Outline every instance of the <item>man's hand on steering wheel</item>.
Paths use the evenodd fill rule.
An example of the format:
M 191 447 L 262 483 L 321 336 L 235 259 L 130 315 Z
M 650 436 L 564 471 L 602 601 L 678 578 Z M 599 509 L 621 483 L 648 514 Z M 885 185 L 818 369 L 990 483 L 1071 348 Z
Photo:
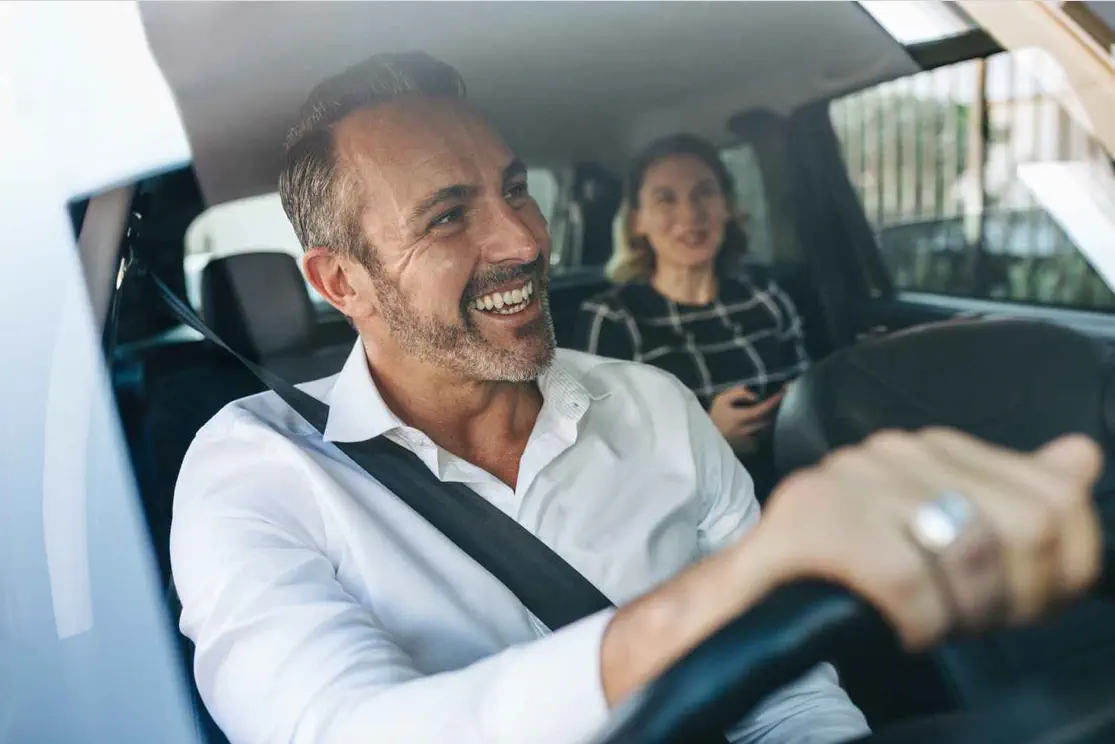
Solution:
M 1062 437 L 1032 454 L 1013 453 L 952 430 L 932 429 L 917 433 L 887 432 L 874 435 L 863 444 L 837 451 L 817 466 L 792 475 L 775 490 L 753 538 L 783 571 L 781 581 L 813 577 L 840 582 L 872 603 L 889 619 L 909 649 L 924 648 L 948 633 L 1026 622 L 1048 608 L 1082 593 L 1098 577 L 1102 547 L 1099 524 L 1090 493 L 1102 467 L 1098 446 L 1082 436 Z
M 652 679 L 720 627 L 755 605 L 779 585 L 814 578 L 841 584 L 875 606 L 887 618 L 909 650 L 923 649 L 952 632 L 972 631 L 1023 622 L 1053 606 L 1083 593 L 1098 578 L 1102 536 L 1090 493 L 1101 469 L 1098 445 L 1081 436 L 1063 437 L 1030 454 L 1010 452 L 952 430 L 931 429 L 916 433 L 879 432 L 861 444 L 836 451 L 819 464 L 788 477 L 775 489 L 758 525 L 736 544 L 707 558 L 650 593 L 620 608 L 607 628 L 602 649 L 602 675 L 606 700 L 614 704 Z

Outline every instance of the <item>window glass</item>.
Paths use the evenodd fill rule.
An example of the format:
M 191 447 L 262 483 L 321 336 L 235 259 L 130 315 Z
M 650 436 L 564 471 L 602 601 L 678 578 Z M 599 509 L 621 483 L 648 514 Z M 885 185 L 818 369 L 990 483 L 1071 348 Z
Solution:
M 556 176 L 551 170 L 542 168 L 530 168 L 527 175 L 528 181 L 528 190 L 537 203 L 544 217 L 550 222 L 554 219 L 559 196 L 559 186 Z
M 951 65 L 889 82 L 835 101 L 829 108 L 851 181 L 876 232 L 882 256 L 899 290 L 1098 310 L 1115 310 L 1115 183 L 1110 156 L 1090 132 L 1086 119 L 1058 64 L 1042 51 L 1026 49 Z
M 200 308 L 200 277 L 205 266 L 212 258 L 253 251 L 284 251 L 300 259 L 302 248 L 284 211 L 278 193 L 273 193 L 238 200 L 209 208 L 195 219 L 185 234 L 185 274 L 187 297 L 195 308 Z M 547 220 L 553 220 L 559 197 L 558 182 L 551 170 L 531 167 L 528 171 L 529 189 Z M 325 305 L 324 299 L 308 286 L 311 298 L 316 304 Z
M 542 214 L 547 220 L 551 237 L 551 265 L 558 266 L 562 264 L 564 257 L 566 226 L 563 209 L 559 205 L 561 194 L 560 184 L 554 172 L 546 168 L 528 168 L 528 190 L 537 203 Z
M 748 252 L 753 259 L 761 263 L 770 264 L 774 258 L 774 251 L 768 202 L 761 170 L 752 145 L 742 145 L 721 151 L 721 158 L 734 180 L 736 201 L 735 207 L 742 220 L 742 225 L 748 239 Z

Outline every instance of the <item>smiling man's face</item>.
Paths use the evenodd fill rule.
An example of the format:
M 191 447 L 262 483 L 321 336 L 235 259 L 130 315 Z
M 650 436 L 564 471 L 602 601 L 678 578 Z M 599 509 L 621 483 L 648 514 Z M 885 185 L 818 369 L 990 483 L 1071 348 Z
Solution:
M 552 360 L 555 343 L 546 296 L 550 241 L 545 219 L 527 190 L 526 169 L 489 125 L 462 103 L 413 97 L 353 113 L 335 127 L 337 164 L 356 180 L 355 206 L 368 248 L 362 271 L 348 272 L 353 293 L 366 296 L 371 310 L 367 319 L 356 319 L 363 332 L 408 354 L 472 380 L 524 381 L 536 378 Z

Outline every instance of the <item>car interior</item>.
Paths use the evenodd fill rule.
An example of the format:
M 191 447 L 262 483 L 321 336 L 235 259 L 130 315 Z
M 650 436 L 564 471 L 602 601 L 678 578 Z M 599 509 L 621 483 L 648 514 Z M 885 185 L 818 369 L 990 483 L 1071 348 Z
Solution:
M 1110 239 L 1078 225 L 1053 184 L 1085 174 L 1096 192 L 1115 187 L 1112 153 L 1087 127 L 1057 84 L 1056 61 L 1031 50 L 1007 50 L 960 9 L 933 2 L 940 35 L 908 42 L 888 26 L 878 3 L 143 3 L 140 9 L 152 51 L 173 92 L 192 148 L 192 163 L 134 183 L 113 286 L 103 321 L 103 347 L 171 621 L 177 622 L 168 551 L 175 479 L 194 433 L 224 405 L 264 388 L 240 363 L 177 321 L 148 279 L 153 274 L 193 305 L 210 327 L 234 349 L 289 382 L 298 383 L 337 373 L 357 336 L 343 316 L 311 296 L 298 264 L 296 243 L 268 244 L 274 226 L 247 221 L 231 241 L 197 229 L 209 209 L 274 193 L 285 130 L 313 83 L 373 52 L 399 48 L 399 38 L 458 67 L 470 96 L 538 177 L 554 187 L 546 208 L 555 241 L 549 299 L 559 346 L 572 346 L 579 305 L 605 288 L 626 161 L 646 141 L 674 131 L 694 132 L 716 143 L 735 180 L 751 248 L 739 272 L 784 287 L 800 311 L 813 368 L 787 396 L 775 427 L 778 472 L 786 475 L 882 428 L 948 424 L 1011 448 L 1028 449 L 1069 430 L 1089 433 L 1105 446 L 1107 472 L 1096 494 L 1110 526 L 1115 488 L 1115 275 Z M 1100 741 L 1115 733 L 1110 715 L 1066 738 L 1066 722 L 1094 712 L 1115 693 L 1115 610 L 1103 591 L 1032 628 L 948 643 L 926 654 L 908 655 L 866 606 L 832 587 L 806 587 L 774 598 L 718 635 L 658 682 L 600 741 L 684 741 L 728 724 L 774 686 L 823 658 L 836 660 L 842 683 L 884 742 Z M 739 651 L 741 638 L 770 636 L 773 648 L 796 648 L 778 664 Z M 990 708 L 1021 684 L 1040 703 Z M 200 730 L 210 743 L 224 739 L 196 700 Z M 81 235 L 87 204 L 70 208 L 76 235 Z

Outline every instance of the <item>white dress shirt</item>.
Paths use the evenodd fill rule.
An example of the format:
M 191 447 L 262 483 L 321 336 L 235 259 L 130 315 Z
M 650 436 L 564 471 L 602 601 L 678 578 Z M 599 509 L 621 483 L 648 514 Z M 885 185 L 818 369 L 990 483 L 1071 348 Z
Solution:
M 544 403 L 522 457 L 516 489 L 444 450 L 393 415 L 378 394 L 359 342 L 339 375 L 302 386 L 331 407 L 324 439 L 270 392 L 227 406 L 199 432 L 184 461 L 176 489 L 171 542 L 174 580 L 183 606 L 180 629 L 196 644 L 195 675 L 203 701 L 233 744 L 574 744 L 592 736 L 608 715 L 601 682 L 600 645 L 613 610 L 600 612 L 552 634 L 499 582 L 330 444 L 386 436 L 415 452 L 440 480 L 464 482 L 545 542 L 619 605 L 665 582 L 699 557 L 735 540 L 756 523 L 759 514 L 750 479 L 692 394 L 673 377 L 648 366 L 562 350 L 539 382 Z M 832 668 L 825 665 L 771 697 L 733 732 L 733 741 L 789 744 L 836 742 L 868 732 L 863 718 L 838 685 Z

